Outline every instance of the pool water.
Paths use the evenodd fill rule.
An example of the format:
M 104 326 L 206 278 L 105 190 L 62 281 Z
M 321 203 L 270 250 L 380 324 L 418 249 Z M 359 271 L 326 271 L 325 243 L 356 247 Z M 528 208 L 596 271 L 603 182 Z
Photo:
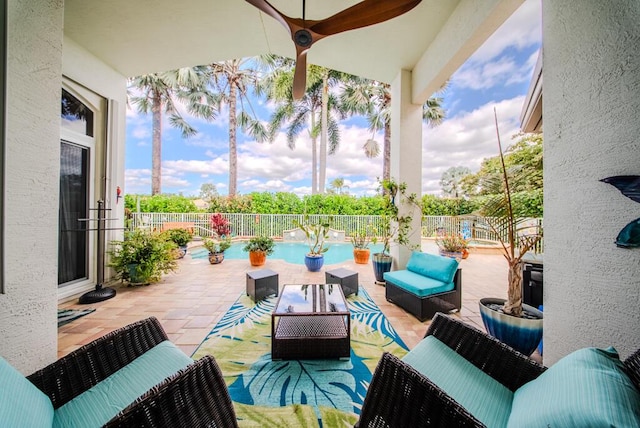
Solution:
M 306 243 L 276 242 L 274 253 L 267 258 L 276 259 L 284 259 L 287 263 L 304 265 L 304 257 L 310 248 Z M 327 245 L 329 249 L 324 255 L 324 264 L 333 264 L 342 263 L 353 259 L 353 246 L 349 243 L 331 243 Z M 244 242 L 237 242 L 224 252 L 225 259 L 244 259 L 248 260 L 248 253 L 242 250 L 245 244 Z M 206 259 L 208 256 L 208 252 L 203 246 L 189 251 L 192 258 L 197 259 Z M 370 244 L 369 248 L 372 254 L 378 252 L 382 251 L 383 244 Z

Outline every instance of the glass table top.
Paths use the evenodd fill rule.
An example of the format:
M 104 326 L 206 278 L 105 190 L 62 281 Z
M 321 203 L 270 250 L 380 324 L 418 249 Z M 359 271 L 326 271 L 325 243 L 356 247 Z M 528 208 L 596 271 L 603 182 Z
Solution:
M 340 284 L 307 284 L 301 285 L 285 284 L 273 314 L 279 315 L 305 314 L 314 313 L 318 314 L 329 313 L 336 313 L 343 312 L 348 313 L 347 305 Z

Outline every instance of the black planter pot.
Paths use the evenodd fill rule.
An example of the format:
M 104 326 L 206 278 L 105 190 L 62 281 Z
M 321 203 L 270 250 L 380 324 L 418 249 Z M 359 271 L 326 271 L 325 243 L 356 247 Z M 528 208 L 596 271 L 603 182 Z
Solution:
M 489 305 L 497 305 L 501 306 L 505 303 L 505 299 L 489 298 L 482 298 L 479 303 L 480 311 L 483 322 L 488 333 L 495 338 L 517 350 L 523 354 L 528 356 L 533 353 L 542 339 L 543 327 L 543 316 L 542 312 L 535 308 L 523 303 L 523 310 L 534 318 L 518 317 L 504 314 L 489 307 Z
M 391 256 L 380 253 L 374 253 L 372 256 L 372 261 L 374 273 L 376 280 L 374 281 L 378 284 L 386 284 L 383 276 L 385 272 L 389 272 L 391 270 L 392 260 L 393 260 Z

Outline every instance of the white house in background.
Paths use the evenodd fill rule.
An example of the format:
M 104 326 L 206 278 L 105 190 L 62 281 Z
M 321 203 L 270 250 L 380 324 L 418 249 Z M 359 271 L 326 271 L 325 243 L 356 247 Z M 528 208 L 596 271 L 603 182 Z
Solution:
M 115 188 L 123 185 L 126 87 L 127 76 L 270 52 L 293 56 L 293 44 L 280 25 L 241 0 L 210 0 L 141 2 L 126 0 L 5 0 L 7 19 L 6 109 L 4 152 L 3 292 L 0 296 L 0 354 L 26 374 L 55 360 L 57 346 L 56 311 L 58 300 L 91 289 L 96 282 L 95 240 L 91 233 L 81 239 L 63 241 L 86 210 L 104 200 L 110 216 L 122 219 L 122 204 L 116 204 Z M 543 2 L 545 93 L 543 107 L 545 118 L 545 361 L 550 363 L 577 347 L 615 345 L 624 357 L 640 343 L 640 250 L 615 248 L 613 241 L 620 228 L 638 215 L 639 206 L 598 180 L 611 175 L 640 174 L 640 30 L 640 6 L 636 0 L 619 0 L 612 2 Z M 487 38 L 523 1 L 519 0 L 448 0 L 436 2 L 424 1 L 411 12 L 387 23 L 329 37 L 311 48 L 309 62 L 391 83 L 393 96 L 393 133 L 392 174 L 414 192 L 420 191 L 421 105 Z M 331 15 L 356 1 L 327 0 L 308 4 L 307 16 L 314 19 Z M 274 5 L 292 16 L 300 16 L 300 1 L 273 0 Z M 60 113 L 63 100 L 68 109 L 63 121 Z M 79 102 L 85 111 L 73 120 Z

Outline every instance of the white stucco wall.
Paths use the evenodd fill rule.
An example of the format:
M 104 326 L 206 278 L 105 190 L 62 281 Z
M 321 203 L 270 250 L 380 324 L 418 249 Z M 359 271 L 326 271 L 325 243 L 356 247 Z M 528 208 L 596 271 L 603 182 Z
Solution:
M 545 280 L 544 363 L 551 364 L 575 349 L 586 346 L 615 346 L 624 358 L 640 346 L 640 249 L 621 249 L 614 245 L 614 238 L 626 224 L 640 216 L 640 205 L 623 196 L 617 189 L 598 180 L 615 175 L 640 175 L 640 25 L 640 3 L 634 0 L 611 2 L 563 2 L 545 1 L 543 6 L 545 159 Z
M 62 63 L 63 25 L 63 0 L 8 0 L 7 116 L 5 179 L 5 268 L 5 294 L 0 296 L 0 354 L 21 371 L 28 373 L 56 359 L 57 331 L 56 317 L 57 297 L 57 237 L 60 147 L 59 138 L 60 116 L 60 80 Z

